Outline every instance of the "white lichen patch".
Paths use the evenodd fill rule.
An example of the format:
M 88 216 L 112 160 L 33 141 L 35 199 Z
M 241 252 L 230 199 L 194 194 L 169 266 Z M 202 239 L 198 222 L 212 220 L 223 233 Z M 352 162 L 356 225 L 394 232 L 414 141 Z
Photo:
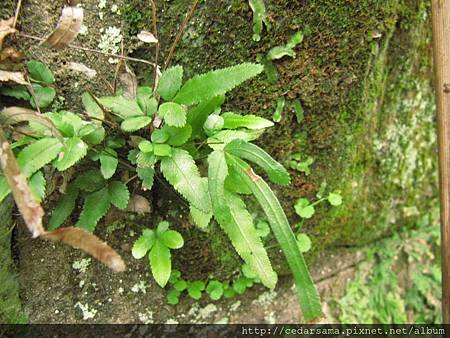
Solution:
M 235 311 L 240 307 L 241 303 L 241 301 L 237 300 L 239 301 L 234 302 L 236 303 L 231 304 L 230 309 L 228 310 L 232 311 Z
M 83 36 L 87 36 L 89 32 L 89 30 L 87 26 L 83 24 L 80 27 L 79 35 Z
M 106 8 L 106 0 L 99 0 L 98 7 L 98 8 L 102 9 Z
M 224 317 L 220 319 L 213 324 L 228 324 L 229 322 L 229 318 L 225 317 Z
M 179 322 L 173 319 L 168 319 L 165 324 L 173 324 L 171 325 L 175 324 L 179 324 Z
M 267 315 L 264 318 L 265 322 L 268 324 L 275 324 L 276 322 L 275 314 L 273 311 L 271 312 Z
M 140 282 L 132 286 L 131 291 L 135 293 L 141 292 L 145 294 L 147 286 L 144 281 L 138 281 Z
M 98 46 L 100 50 L 107 53 L 118 54 L 120 53 L 120 44 L 123 38 L 120 28 L 110 26 L 105 29 L 102 34 Z M 108 61 L 111 63 L 117 63 L 117 59 L 110 58 Z
M 213 313 L 217 311 L 217 306 L 214 304 L 208 304 L 203 308 L 199 310 L 199 315 L 198 313 L 199 318 L 204 320 L 210 317 Z
M 91 262 L 91 258 L 84 258 L 86 259 L 77 260 L 73 262 L 72 267 L 73 269 L 77 270 L 81 273 L 85 273 L 87 270 Z
M 153 312 L 147 309 L 147 311 L 143 313 L 138 313 L 138 317 L 140 321 L 144 324 L 152 324 L 153 322 Z
M 74 307 L 79 307 L 82 312 L 83 318 L 83 320 L 86 320 L 94 318 L 97 312 L 97 310 L 93 308 L 89 309 L 89 305 L 87 304 L 85 304 L 85 305 L 79 302 L 77 302 Z
M 277 296 L 277 292 L 273 290 L 272 291 L 268 291 L 261 294 L 257 299 L 252 302 L 252 304 L 257 305 L 268 305 L 272 303 L 276 297 Z

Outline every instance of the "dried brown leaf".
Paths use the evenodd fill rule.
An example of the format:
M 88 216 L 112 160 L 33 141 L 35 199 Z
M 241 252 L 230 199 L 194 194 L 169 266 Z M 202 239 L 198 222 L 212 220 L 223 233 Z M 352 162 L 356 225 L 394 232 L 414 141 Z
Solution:
M 119 70 L 119 80 L 122 87 L 124 91 L 123 95 L 127 98 L 132 99 L 136 97 L 137 90 L 137 86 L 138 84 L 136 76 L 133 71 L 129 68 L 125 61 L 122 61 Z
M 150 32 L 142 30 L 141 32 L 137 34 L 138 39 L 146 43 L 158 43 L 158 39 Z
M 127 211 L 133 212 L 139 214 L 151 213 L 151 207 L 149 201 L 144 197 L 140 195 L 136 194 L 135 194 L 130 197 L 129 202 L 127 207 Z
M 23 60 L 24 56 L 24 55 L 22 52 L 18 51 L 11 47 L 8 47 L 1 50 L 0 51 L 0 62 L 2 62 L 8 59 L 14 63 L 17 63 Z
M 64 6 L 62 13 L 56 28 L 51 34 L 44 42 L 48 44 L 51 48 L 60 49 L 64 48 L 70 44 L 77 36 L 80 30 L 83 20 L 83 10 L 81 7 L 73 6 Z
M 24 85 L 28 85 L 28 83 L 25 78 L 23 73 L 19 72 L 8 71 L 0 70 L 0 82 L 12 82 Z
M 2 49 L 3 42 L 4 38 L 8 35 L 16 32 L 16 29 L 13 28 L 14 18 L 15 17 L 11 17 L 11 18 L 4 20 L 0 20 L 0 49 Z
M 74 71 L 83 73 L 84 74 L 90 79 L 94 79 L 97 74 L 97 72 L 93 69 L 92 69 L 81 63 L 73 62 L 68 62 L 68 68 Z
M 54 241 L 60 241 L 73 247 L 81 249 L 103 263 L 115 272 L 120 272 L 125 271 L 126 266 L 120 255 L 104 242 L 94 235 L 80 228 L 72 227 L 64 227 L 51 232 L 47 232 L 41 236 L 42 238 Z
M 0 167 L 10 188 L 17 206 L 26 224 L 34 239 L 45 232 L 42 223 L 44 212 L 41 206 L 34 198 L 27 183 L 25 176 L 21 173 L 9 143 L 6 138 L 2 129 L 0 127 Z
M 0 111 L 0 123 L 3 125 L 13 125 L 22 122 L 27 122 L 32 121 L 41 124 L 49 129 L 53 136 L 57 137 L 63 144 L 64 142 L 63 137 L 50 119 L 44 116 L 38 112 L 27 108 L 19 107 L 11 106 L 13 107 L 7 107 Z

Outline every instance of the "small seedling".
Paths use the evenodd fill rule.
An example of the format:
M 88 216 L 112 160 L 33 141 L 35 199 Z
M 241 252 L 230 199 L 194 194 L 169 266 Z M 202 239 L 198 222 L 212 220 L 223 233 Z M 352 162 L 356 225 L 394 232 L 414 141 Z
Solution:
M 156 231 L 151 229 L 145 229 L 142 234 L 135 243 L 132 249 L 132 254 L 137 260 L 143 257 L 148 253 L 150 266 L 153 276 L 158 284 L 162 287 L 166 285 L 171 275 L 171 258 L 170 249 L 178 249 L 182 247 L 184 243 L 181 234 L 173 230 L 169 230 L 169 223 L 165 221 L 158 223 Z
M 324 201 L 328 201 L 332 206 L 338 206 L 342 204 L 342 196 L 337 192 L 331 192 L 325 197 L 323 197 L 312 203 L 306 198 L 302 198 L 298 199 L 295 205 L 294 205 L 296 213 L 302 218 L 307 219 L 311 218 L 315 213 L 315 206 L 320 203 Z

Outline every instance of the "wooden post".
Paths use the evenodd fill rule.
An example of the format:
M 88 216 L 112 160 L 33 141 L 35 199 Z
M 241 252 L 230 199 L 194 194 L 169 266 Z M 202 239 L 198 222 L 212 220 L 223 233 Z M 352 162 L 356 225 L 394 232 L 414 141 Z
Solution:
M 442 315 L 444 324 L 450 324 L 450 218 L 450 0 L 432 0 L 433 49 L 434 55 L 435 79 L 435 86 L 437 110 L 439 157 L 440 194 L 441 210 L 441 240 L 442 262 Z

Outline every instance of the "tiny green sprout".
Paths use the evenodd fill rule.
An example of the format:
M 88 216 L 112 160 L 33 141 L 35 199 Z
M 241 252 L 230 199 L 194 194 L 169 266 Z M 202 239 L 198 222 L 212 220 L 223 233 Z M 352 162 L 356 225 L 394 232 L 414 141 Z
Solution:
M 312 244 L 311 240 L 308 235 L 304 234 L 305 233 L 301 233 L 297 235 L 297 243 L 299 248 L 302 253 L 309 251 L 311 248 Z
M 202 295 L 202 291 L 205 290 L 205 282 L 200 280 L 196 281 L 190 282 L 187 283 L 187 290 L 190 297 L 196 300 L 198 300 L 200 299 Z
M 174 284 L 179 281 L 181 276 L 181 272 L 179 270 L 173 269 L 175 270 L 172 270 L 169 280 L 170 285 L 171 284 Z
M 304 117 L 304 111 L 302 106 L 300 100 L 296 99 L 293 103 L 294 110 L 296 117 L 297 123 L 299 124 L 303 121 Z
M 256 231 L 259 237 L 265 237 L 269 235 L 270 233 L 270 228 L 268 223 L 264 221 L 260 221 L 256 223 Z
M 178 280 L 177 282 L 173 284 L 174 289 L 175 289 L 181 292 L 185 290 L 187 287 L 187 282 L 184 280 Z
M 167 283 L 171 275 L 171 258 L 170 249 L 178 249 L 182 247 L 184 243 L 181 234 L 173 230 L 169 230 L 169 223 L 165 221 L 159 223 L 156 230 L 149 229 L 145 229 L 142 234 L 135 243 L 132 249 L 132 255 L 137 259 L 143 258 L 148 253 L 150 267 L 154 278 L 159 286 L 164 287 Z
M 272 118 L 274 122 L 278 123 L 281 121 L 282 117 L 282 115 L 285 105 L 286 102 L 284 96 L 282 96 L 277 99 L 277 106 Z
M 172 305 L 175 305 L 179 303 L 179 299 L 181 294 L 181 292 L 175 289 L 171 289 L 167 294 L 166 298 L 168 303 Z
M 224 284 L 223 282 L 223 286 L 224 292 L 223 297 L 228 299 L 233 297 L 237 294 L 236 293 L 232 286 L 230 286 L 229 282 L 225 282 Z
M 339 193 L 335 192 L 330 192 L 327 198 L 328 202 L 333 206 L 338 206 L 342 204 L 342 197 Z
M 234 281 L 233 286 L 234 291 L 239 294 L 243 294 L 246 290 L 248 288 L 254 285 L 253 284 L 253 280 L 246 277 L 242 276 L 240 277 Z
M 206 288 L 206 291 L 209 295 L 212 300 L 218 300 L 222 297 L 224 292 L 223 285 L 222 283 L 216 280 L 210 280 Z
M 311 204 L 310 203 L 308 199 L 304 198 L 300 198 L 296 203 L 294 207 L 297 214 L 301 217 L 307 219 L 311 218 L 315 213 L 315 209 L 313 205 Z

